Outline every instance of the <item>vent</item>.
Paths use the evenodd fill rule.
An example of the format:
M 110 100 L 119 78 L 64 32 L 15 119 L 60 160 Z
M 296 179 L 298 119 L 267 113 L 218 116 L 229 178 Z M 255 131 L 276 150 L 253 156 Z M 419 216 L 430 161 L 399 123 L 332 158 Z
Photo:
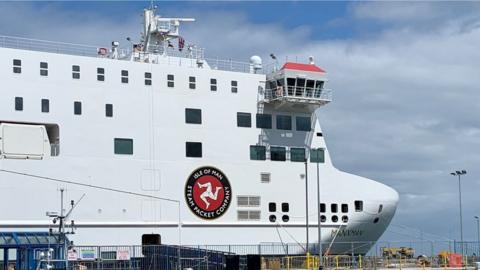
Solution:
M 260 196 L 237 196 L 237 205 L 240 207 L 259 207 L 260 205 Z
M 271 175 L 270 173 L 262 172 L 260 175 L 261 179 L 261 183 L 269 183 L 271 180 Z
M 244 210 L 241 210 L 237 211 L 237 216 L 238 220 L 260 220 L 260 211 L 252 211 Z

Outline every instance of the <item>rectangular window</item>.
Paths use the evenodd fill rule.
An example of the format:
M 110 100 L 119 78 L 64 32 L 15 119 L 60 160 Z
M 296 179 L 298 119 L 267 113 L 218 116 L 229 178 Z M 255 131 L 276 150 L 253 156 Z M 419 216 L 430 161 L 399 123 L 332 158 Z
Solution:
M 23 111 L 23 98 L 21 97 L 15 97 L 15 110 L 18 111 Z
M 260 196 L 237 196 L 237 205 L 240 207 L 259 207 L 260 205 Z
M 233 93 L 237 93 L 238 91 L 238 82 L 236 81 L 231 81 L 231 92 Z
M 97 68 L 97 81 L 105 81 L 105 69 L 103 68 Z
M 288 115 L 277 115 L 276 118 L 276 128 L 280 130 L 291 130 L 292 128 L 292 117 Z
M 201 109 L 197 109 L 187 108 L 185 110 L 185 122 L 191 124 L 201 124 L 202 122 L 202 120 Z
M 40 62 L 40 75 L 43 76 L 48 76 L 48 63 L 46 62 Z
M 72 65 L 72 78 L 75 79 L 80 79 L 80 66 L 76 65 Z
M 296 119 L 296 130 L 299 131 L 311 131 L 311 118 L 309 117 L 303 117 L 297 116 Z
M 272 128 L 272 115 L 268 114 L 257 114 L 256 117 L 256 126 L 257 128 L 270 129 Z
M 286 159 L 286 148 L 284 147 L 278 147 L 272 146 L 270 149 L 270 157 L 272 161 L 285 161 Z
M 341 208 L 342 213 L 348 213 L 348 204 L 343 204 L 342 203 Z
M 193 157 L 198 158 L 202 157 L 202 143 L 198 142 L 186 142 L 186 157 Z
M 152 74 L 149 72 L 145 72 L 145 85 L 150 86 L 152 85 Z
M 321 213 L 325 213 L 326 211 L 326 207 L 325 203 L 320 203 L 320 211 Z
M 195 89 L 196 87 L 196 78 L 194 77 L 189 77 L 189 89 Z
M 315 163 L 324 163 L 325 161 L 324 153 L 324 149 L 319 148 L 317 149 L 311 149 L 310 152 L 310 162 Z
M 290 160 L 293 162 L 305 162 L 306 158 L 306 153 L 305 148 L 291 148 L 290 151 Z
M 41 112 L 44 113 L 48 113 L 49 111 L 49 100 L 47 99 L 42 99 L 41 102 Z
M 251 127 L 251 114 L 249 113 L 238 112 L 237 115 L 237 126 L 240 127 Z
M 261 183 L 269 183 L 271 180 L 271 175 L 270 173 L 262 172 L 261 174 L 260 172 Z
M 333 213 L 337 213 L 338 211 L 338 205 L 336 204 L 331 204 L 331 212 Z
M 77 115 L 81 115 L 82 113 L 82 103 L 78 101 L 74 102 L 74 114 Z
M 21 73 L 21 60 L 19 59 L 13 59 L 13 73 L 17 73 L 17 74 Z
M 217 80 L 212 78 L 211 80 L 210 78 L 210 85 L 211 91 L 217 91 Z
M 174 75 L 170 74 L 168 74 L 167 77 L 167 86 L 171 88 L 175 87 L 174 86 Z
M 284 203 L 286 202 L 282 203 L 281 208 L 282 206 L 282 212 L 289 212 L 289 203 Z
M 114 153 L 117 154 L 129 155 L 133 155 L 133 139 L 121 138 L 115 138 L 114 141 Z
M 113 117 L 113 105 L 111 104 L 106 104 L 105 107 L 105 113 L 106 117 Z
M 355 211 L 358 212 L 362 212 L 363 210 L 363 201 L 357 200 L 358 201 L 354 201 Z
M 270 202 L 269 205 L 269 212 L 276 212 L 276 203 L 272 202 Z
M 128 70 L 121 70 L 121 83 L 127 84 L 129 82 L 128 75 Z
M 252 211 L 240 210 L 238 211 L 237 212 L 237 216 L 238 220 L 260 220 L 260 211 Z
M 250 159 L 253 160 L 266 160 L 266 148 L 265 146 L 251 145 L 250 148 Z

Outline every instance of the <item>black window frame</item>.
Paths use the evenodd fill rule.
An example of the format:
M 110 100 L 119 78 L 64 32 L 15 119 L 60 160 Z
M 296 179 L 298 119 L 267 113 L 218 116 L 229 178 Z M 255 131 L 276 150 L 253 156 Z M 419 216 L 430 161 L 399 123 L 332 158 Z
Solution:
M 269 212 L 276 212 L 276 203 L 274 202 L 269 202 L 269 207 L 268 205 Z
M 355 212 L 362 212 L 363 210 L 363 208 L 364 204 L 362 200 L 355 200 L 354 203 Z
M 81 70 L 79 65 L 72 65 L 72 79 L 80 79 L 80 70 Z
M 13 59 L 12 63 L 13 69 L 13 73 L 19 74 L 22 73 L 22 60 L 20 59 Z
M 303 148 L 294 147 L 290 148 L 290 161 L 293 162 L 305 162 L 306 158 L 306 149 L 304 148 Z M 301 157 L 296 155 L 297 154 L 293 155 L 295 154 L 293 153 L 297 151 L 301 152 L 302 150 L 303 154 Z
M 273 161 L 286 161 L 286 147 L 280 146 L 271 146 L 270 149 L 270 160 Z
M 167 74 L 167 87 L 171 88 L 175 87 L 175 76 L 172 74 Z
M 326 213 L 326 204 L 324 203 L 320 203 L 320 213 Z
M 101 82 L 105 81 L 105 69 L 100 67 L 97 67 L 97 81 L 103 81 Z
M 245 127 L 250 128 L 251 126 L 251 113 L 243 112 L 237 112 L 237 127 Z
M 217 79 L 213 78 L 210 78 L 210 90 L 213 91 L 217 91 L 218 87 L 217 86 Z
M 311 117 L 301 116 L 296 116 L 296 131 L 302 131 L 309 132 L 312 130 L 311 123 Z M 304 121 L 308 121 L 308 125 L 307 123 L 301 123 Z
M 15 106 L 15 111 L 23 111 L 24 108 L 23 103 L 23 97 L 15 97 L 14 108 Z
M 310 149 L 310 162 L 313 163 L 325 163 L 325 149 L 321 148 L 316 148 L 318 149 Z
M 288 115 L 276 115 L 276 129 L 281 130 L 292 130 L 292 116 Z
M 265 146 L 257 145 L 250 145 L 250 160 L 260 160 L 265 161 L 266 159 L 266 148 Z
M 144 84 L 147 86 L 151 86 L 152 84 L 152 73 L 150 72 L 145 72 L 144 75 Z
M 331 213 L 338 213 L 338 204 L 336 203 L 332 203 L 331 206 Z
M 348 204 L 341 204 L 341 212 L 344 213 L 348 213 Z
M 48 76 L 48 62 L 40 62 L 40 76 Z
M 203 146 L 201 142 L 186 142 L 185 145 L 185 153 L 186 157 L 195 158 L 202 158 L 203 156 Z
M 189 89 L 194 90 L 196 89 L 196 77 L 192 76 L 189 76 Z
M 41 99 L 41 112 L 44 113 L 49 113 L 49 106 L 50 104 L 49 99 Z
M 74 115 L 82 115 L 82 102 L 80 101 L 74 101 Z
M 113 104 L 108 103 L 106 104 L 105 105 L 105 116 L 107 117 L 111 117 L 109 118 L 113 117 Z
M 134 142 L 133 139 L 129 138 L 114 138 L 114 154 L 119 155 L 133 155 L 134 145 L 133 146 Z M 124 149 L 119 147 L 125 147 L 126 146 L 129 148 L 125 149 L 128 151 L 124 151 Z M 121 143 L 127 143 L 130 145 L 121 145 Z
M 130 83 L 129 82 L 129 71 L 127 70 L 121 70 L 121 83 L 126 84 Z
M 202 111 L 201 109 L 193 108 L 185 108 L 185 123 L 188 124 L 196 124 L 201 125 L 202 123 Z
M 232 80 L 231 83 L 231 92 L 234 93 L 238 93 L 238 81 L 234 80 Z
M 268 129 L 272 129 L 272 115 L 270 114 L 263 114 L 257 113 L 256 116 L 256 128 Z M 264 125 L 265 123 L 269 123 L 265 125 Z
M 288 213 L 290 209 L 289 207 L 289 203 L 285 202 L 284 201 L 281 205 L 281 208 L 282 212 L 287 213 Z

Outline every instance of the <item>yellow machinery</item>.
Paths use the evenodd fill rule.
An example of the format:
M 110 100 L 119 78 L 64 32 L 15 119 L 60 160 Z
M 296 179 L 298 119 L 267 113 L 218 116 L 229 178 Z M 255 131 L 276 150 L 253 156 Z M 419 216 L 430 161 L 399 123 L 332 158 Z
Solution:
M 414 256 L 415 251 L 413 248 L 403 247 L 382 247 L 381 249 L 383 258 L 384 257 L 391 258 L 413 258 Z

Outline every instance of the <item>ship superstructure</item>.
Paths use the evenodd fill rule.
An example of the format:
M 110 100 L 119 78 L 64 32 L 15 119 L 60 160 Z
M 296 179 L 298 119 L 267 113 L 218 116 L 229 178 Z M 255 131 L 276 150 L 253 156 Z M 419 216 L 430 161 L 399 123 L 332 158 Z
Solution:
M 332 101 L 332 91 L 327 88 L 327 72 L 314 64 L 313 57 L 306 63 L 287 63 L 266 68 L 258 56 L 252 57 L 249 63 L 205 59 L 203 49 L 186 43 L 179 33 L 180 24 L 193 19 L 155 17 L 153 8 L 144 11 L 144 33 L 140 42 L 127 50 L 121 50 L 118 42 L 112 42 L 110 49 L 0 36 L 0 72 L 3 86 L 0 102 L 0 196 L 2 217 L 0 223 L 1 230 L 11 230 L 48 228 L 52 224 L 44 212 L 58 208 L 59 189 L 64 189 L 69 200 L 85 196 L 74 212 L 76 235 L 70 239 L 80 244 L 139 244 L 143 235 L 160 234 L 163 243 L 202 244 L 252 244 L 278 242 L 305 242 L 306 200 L 308 194 L 311 239 L 316 239 L 318 211 L 322 221 L 322 242 L 331 243 L 331 253 L 349 252 L 353 246 L 340 244 L 344 242 L 358 242 L 354 253 L 365 253 L 384 232 L 394 215 L 398 200 L 398 192 L 380 183 L 340 171 L 333 167 L 318 119 L 322 106 Z M 84 186 L 48 181 L 48 178 L 145 194 L 151 198 L 113 192 Z M 317 203 L 316 177 L 320 180 L 321 204 Z M 306 180 L 309 188 L 306 195 Z

